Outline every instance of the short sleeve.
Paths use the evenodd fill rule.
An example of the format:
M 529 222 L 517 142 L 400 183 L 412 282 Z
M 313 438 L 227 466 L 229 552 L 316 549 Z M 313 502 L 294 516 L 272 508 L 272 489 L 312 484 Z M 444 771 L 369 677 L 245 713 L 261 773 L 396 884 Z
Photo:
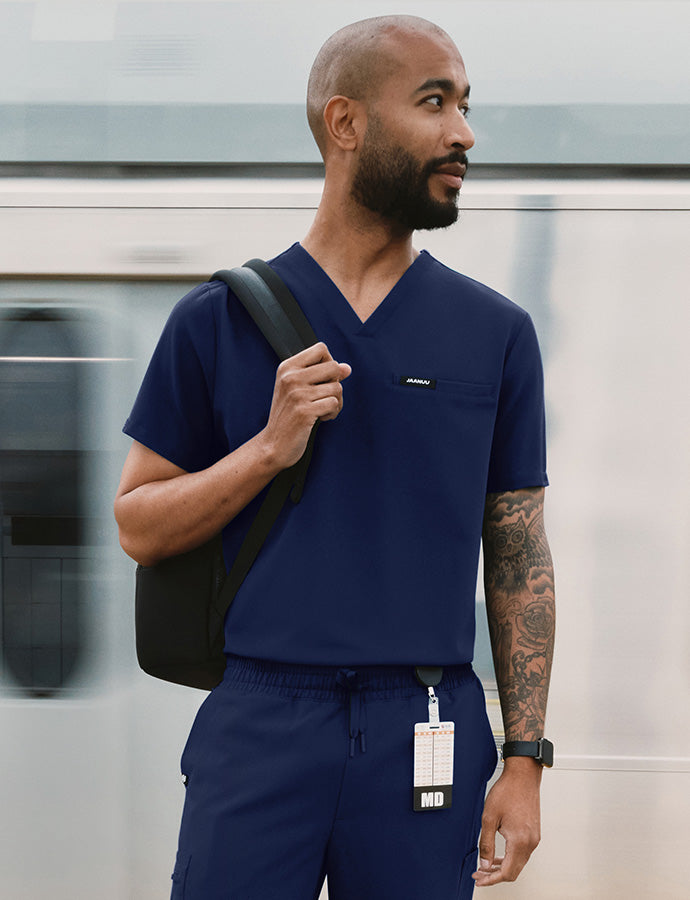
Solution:
M 129 436 L 187 471 L 198 471 L 214 463 L 214 442 L 213 392 L 216 349 L 215 325 L 209 285 L 205 284 L 194 289 L 176 304 L 167 321 L 150 362 L 132 410 L 122 430 Z
M 530 316 L 525 312 L 525 317 L 513 342 L 508 348 L 505 360 L 493 437 L 487 486 L 487 493 L 508 491 L 526 487 L 547 485 L 544 393 L 543 370 L 537 336 Z

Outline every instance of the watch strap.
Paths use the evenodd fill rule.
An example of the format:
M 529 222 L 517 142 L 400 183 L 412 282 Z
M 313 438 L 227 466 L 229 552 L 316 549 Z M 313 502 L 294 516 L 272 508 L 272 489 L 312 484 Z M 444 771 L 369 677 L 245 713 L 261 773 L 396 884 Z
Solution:
M 550 768 L 553 764 L 553 745 L 546 737 L 535 741 L 509 741 L 504 743 L 502 749 L 502 755 L 504 759 L 514 756 L 521 756 L 533 758 L 545 766 Z

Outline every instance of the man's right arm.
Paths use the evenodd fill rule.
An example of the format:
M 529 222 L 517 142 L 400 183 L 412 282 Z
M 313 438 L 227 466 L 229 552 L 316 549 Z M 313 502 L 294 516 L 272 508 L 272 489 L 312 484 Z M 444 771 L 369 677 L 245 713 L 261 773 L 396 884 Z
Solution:
M 165 558 L 188 551 L 210 539 L 230 521 L 261 491 L 278 472 L 296 462 L 304 451 L 312 428 L 317 419 L 324 421 L 334 419 L 342 409 L 342 388 L 340 382 L 350 374 L 350 365 L 334 362 L 325 344 L 319 343 L 284 361 L 278 367 L 270 413 L 266 427 L 258 434 L 207 469 L 189 473 L 135 440 L 125 463 L 114 506 L 120 533 L 120 543 L 127 554 L 143 565 L 152 565 Z

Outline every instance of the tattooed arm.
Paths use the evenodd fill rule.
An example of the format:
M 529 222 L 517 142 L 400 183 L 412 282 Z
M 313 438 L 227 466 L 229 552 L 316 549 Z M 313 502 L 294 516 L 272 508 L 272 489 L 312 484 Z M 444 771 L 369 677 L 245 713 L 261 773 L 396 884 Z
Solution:
M 535 740 L 543 736 L 544 722 L 554 640 L 554 583 L 552 562 L 543 522 L 544 488 L 530 488 L 517 491 L 488 495 L 485 510 L 483 534 L 485 595 L 495 670 L 505 730 L 506 740 Z
M 553 568 L 543 521 L 544 488 L 527 488 L 515 491 L 488 495 L 485 510 L 483 536 L 485 596 L 493 656 L 506 739 L 532 741 L 544 736 L 544 722 L 553 650 L 555 612 Z M 530 758 L 512 757 L 505 761 L 503 773 L 486 798 L 480 843 L 481 866 L 475 877 L 478 887 L 516 879 L 540 838 L 539 803 L 540 765 Z M 495 857 L 495 832 L 500 831 L 506 841 L 505 859 Z

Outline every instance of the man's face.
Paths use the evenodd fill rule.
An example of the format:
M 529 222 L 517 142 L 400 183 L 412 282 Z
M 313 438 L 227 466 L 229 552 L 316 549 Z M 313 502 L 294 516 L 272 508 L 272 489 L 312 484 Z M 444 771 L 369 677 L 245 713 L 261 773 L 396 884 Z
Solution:
M 368 116 L 366 132 L 354 173 L 351 192 L 353 197 L 359 204 L 407 230 L 443 228 L 455 223 L 458 214 L 457 199 L 468 162 L 465 152 L 475 141 L 466 119 L 469 89 L 462 61 L 454 46 L 424 37 L 411 39 L 415 47 L 408 47 L 398 72 L 383 85 Z
M 459 190 L 448 187 L 444 198 L 431 195 L 430 180 L 437 167 L 451 161 L 467 165 L 465 154 L 452 153 L 452 158 L 432 159 L 425 162 L 418 159 L 407 150 L 393 141 L 382 125 L 379 119 L 370 117 L 364 143 L 352 184 L 352 195 L 361 205 L 408 230 L 445 228 L 454 223 L 458 215 L 457 198 Z

